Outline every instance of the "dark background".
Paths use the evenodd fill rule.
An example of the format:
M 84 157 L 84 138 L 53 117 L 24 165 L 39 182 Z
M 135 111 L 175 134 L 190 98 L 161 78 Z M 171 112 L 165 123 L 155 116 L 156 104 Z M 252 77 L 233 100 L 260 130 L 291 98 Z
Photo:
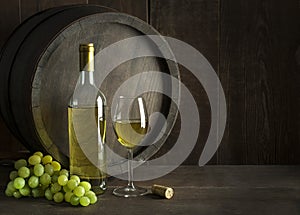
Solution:
M 300 164 L 300 56 L 300 0 L 285 1 L 281 0 L 10 0 L 0 2 L 0 48 L 18 24 L 37 12 L 51 7 L 72 4 L 98 4 L 108 6 L 118 10 L 138 17 L 149 23 L 162 34 L 176 38 L 186 42 L 198 49 L 210 62 L 220 78 L 226 97 L 228 111 L 227 127 L 221 144 L 210 164 Z M 210 110 L 206 94 L 201 85 L 189 71 L 181 67 L 181 74 L 182 80 L 192 93 L 198 105 L 201 119 L 200 135 L 196 146 L 193 152 L 184 164 L 197 164 L 200 155 L 209 131 L 210 119 Z M 12 135 L 0 118 L 0 159 L 7 159 L 16 158 L 26 149 Z M 166 152 L 175 141 L 180 129 L 180 120 L 177 120 L 175 127 L 168 140 L 156 157 Z

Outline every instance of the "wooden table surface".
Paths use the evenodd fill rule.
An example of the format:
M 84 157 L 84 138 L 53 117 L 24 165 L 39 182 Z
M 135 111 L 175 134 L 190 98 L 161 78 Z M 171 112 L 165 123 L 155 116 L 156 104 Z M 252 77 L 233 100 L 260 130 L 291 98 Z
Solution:
M 59 204 L 43 199 L 35 199 L 30 197 L 19 199 L 15 199 L 11 197 L 5 197 L 3 192 L 4 186 L 8 179 L 9 167 L 0 167 L 0 183 L 1 187 L 0 202 L 0 214 L 42 214 L 47 215 L 64 214 L 62 215 L 72 214 L 123 215 L 177 214 L 206 215 L 260 214 L 267 215 L 280 215 L 284 214 L 293 215 L 300 215 L 300 166 L 207 166 L 203 167 L 193 166 L 181 166 L 169 174 L 163 177 L 152 181 L 140 182 L 136 184 L 148 187 L 155 183 L 171 186 L 175 189 L 175 195 L 171 200 L 161 199 L 151 195 L 135 198 L 123 198 L 112 196 L 112 189 L 116 186 L 127 183 L 116 179 L 109 180 L 109 188 L 107 192 L 101 196 L 96 204 L 86 207 L 73 207 L 66 203 Z

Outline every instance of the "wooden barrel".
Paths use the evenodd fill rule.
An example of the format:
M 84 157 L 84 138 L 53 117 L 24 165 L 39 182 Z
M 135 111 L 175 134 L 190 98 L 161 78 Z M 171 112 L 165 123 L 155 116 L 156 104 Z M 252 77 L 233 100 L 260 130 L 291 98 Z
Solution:
M 30 33 L 38 26 L 44 22 L 51 17 L 56 15 L 61 12 L 65 10 L 69 10 L 75 8 L 79 8 L 79 9 L 83 7 L 87 9 L 88 14 L 106 11 L 115 11 L 114 9 L 103 7 L 97 6 L 99 7 L 92 6 L 94 7 L 83 5 L 72 5 L 68 6 L 64 6 L 52 8 L 42 11 L 38 13 L 26 20 L 20 25 L 16 28 L 4 45 L 1 51 L 0 60 L 1 75 L 0 84 L 0 112 L 7 126 L 10 130 L 23 144 L 29 148 L 31 148 L 27 141 L 26 142 L 18 129 L 11 111 L 11 105 L 9 91 L 9 85 L 11 72 L 10 72 L 15 60 L 15 58 L 22 44 Z
M 12 34 L 9 39 L 4 45 L 2 49 L 1 56 L 0 65 L 2 69 L 0 83 L 0 93 L 1 99 L 0 106 L 1 114 L 5 120 L 6 124 L 13 134 L 21 140 L 28 147 L 27 143 L 23 139 L 19 132 L 11 112 L 10 105 L 10 100 L 8 90 L 10 71 L 11 67 L 13 64 L 15 56 L 18 51 L 20 46 L 26 37 L 36 26 L 42 22 L 47 18 L 57 13 L 70 7 L 61 7 L 53 8 L 40 12 L 36 14 L 29 19 L 25 20 Z
M 3 69 L 1 73 L 1 112 L 8 126 L 19 139 L 32 151 L 39 150 L 50 153 L 56 159 L 61 162 L 64 166 L 68 166 L 68 159 L 69 149 L 68 145 L 67 112 L 68 101 L 74 90 L 79 76 L 78 61 L 79 57 L 78 50 L 79 44 L 93 42 L 97 51 L 123 39 L 150 34 L 159 35 L 157 31 L 144 22 L 135 17 L 114 12 L 112 9 L 98 6 L 80 5 L 81 6 L 64 7 L 48 10 L 31 17 L 15 31 L 4 47 L 0 63 Z M 99 87 L 107 97 L 108 107 L 110 107 L 114 94 L 120 85 L 129 78 L 144 71 L 160 71 L 171 75 L 179 79 L 179 71 L 176 63 L 161 58 L 145 56 L 129 60 L 114 68 Z M 163 135 L 150 146 L 137 148 L 135 154 L 137 158 L 148 159 L 163 145 L 175 122 L 177 115 L 176 105 L 167 96 L 154 92 L 149 92 L 142 94 L 146 101 L 149 114 L 160 112 L 165 116 L 167 124 Z M 110 116 L 107 120 L 107 144 L 114 151 L 123 156 L 127 152 L 117 142 L 111 126 Z M 163 81 L 157 81 L 157 76 L 153 83 L 163 88 L 171 88 L 170 84 Z M 179 87 L 176 92 L 175 98 L 179 99 Z M 150 41 L 150 49 L 156 41 Z M 160 49 L 159 44 L 155 48 Z

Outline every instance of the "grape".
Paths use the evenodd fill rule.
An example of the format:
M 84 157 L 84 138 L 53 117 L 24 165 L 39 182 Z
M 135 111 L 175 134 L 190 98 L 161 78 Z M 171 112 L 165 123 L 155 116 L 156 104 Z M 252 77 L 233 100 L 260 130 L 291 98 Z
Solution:
M 11 181 L 7 184 L 7 189 L 12 193 L 16 191 L 16 189 L 14 185 L 14 183 L 15 182 Z
M 71 205 L 76 206 L 79 204 L 80 200 L 80 198 L 75 195 L 72 195 L 70 201 Z
M 95 192 L 94 192 L 91 190 L 87 191 L 85 194 L 86 196 L 95 195 L 96 196 Z
M 30 188 L 34 188 L 38 187 L 39 183 L 39 178 L 36 176 L 31 176 L 28 181 L 28 184 Z
M 80 186 L 77 186 L 73 191 L 73 192 L 76 196 L 81 197 L 85 194 L 85 190 L 84 187 Z
M 14 181 L 13 180 L 17 177 L 18 177 L 18 172 L 14 170 L 15 171 L 11 171 L 9 175 L 10 180 Z
M 66 185 L 68 181 L 68 177 L 65 175 L 60 175 L 58 178 L 58 184 L 62 186 Z
M 52 184 L 53 183 L 56 183 L 58 180 L 58 175 L 53 175 L 51 179 Z
M 53 166 L 54 171 L 60 171 L 61 167 L 61 165 L 56 161 L 52 161 L 51 165 Z
M 49 187 L 47 190 L 46 188 L 45 195 L 46 199 L 49 200 L 53 200 L 53 195 Z
M 33 165 L 40 164 L 41 160 L 41 157 L 37 155 L 33 155 L 31 156 L 30 156 L 28 160 L 29 164 L 35 166 Z
M 80 181 L 80 177 L 76 175 L 73 175 L 69 178 L 72 179 L 76 180 L 79 185 Z
M 78 184 L 76 180 L 72 179 L 70 179 L 67 183 L 67 185 L 70 190 L 74 190 L 77 186 Z
M 56 203 L 60 203 L 64 200 L 64 196 L 62 192 L 58 192 L 54 194 L 53 199 Z
M 80 204 L 85 207 L 89 205 L 90 203 L 90 199 L 88 197 L 84 196 L 80 198 Z
M 51 164 L 51 163 L 53 159 L 51 155 L 47 155 L 42 158 L 42 162 L 45 166 L 47 164 Z
M 19 191 L 15 191 L 13 194 L 14 197 L 17 198 L 17 199 L 22 197 L 21 193 Z
M 64 196 L 64 198 L 66 202 L 70 202 L 70 200 L 72 196 L 73 195 L 75 195 L 71 192 L 66 192 Z
M 44 172 L 44 168 L 42 164 L 38 164 L 34 165 L 34 174 L 37 176 L 42 176 Z
M 44 195 L 44 190 L 40 187 L 32 189 L 32 190 L 31 193 L 32 191 L 32 195 L 34 198 L 43 197 Z
M 7 188 L 6 187 L 5 194 L 5 195 L 9 197 L 13 196 L 13 193 L 16 191 L 13 192 Z
M 83 187 L 85 190 L 85 192 L 89 191 L 91 188 L 91 184 L 90 183 L 86 181 L 83 181 L 78 184 Z
M 47 173 L 45 173 L 40 177 L 40 181 L 41 185 L 45 185 L 46 186 L 50 184 L 51 182 L 51 176 Z
M 43 157 L 43 153 L 39 151 L 37 152 L 35 152 L 34 155 L 38 155 L 41 159 Z
M 50 189 L 53 194 L 58 192 L 61 191 L 61 187 L 57 182 L 53 184 L 52 185 Z
M 60 176 L 59 173 L 59 171 L 54 171 L 54 174 L 52 175 Z
M 70 172 L 66 169 L 61 169 L 61 165 L 58 161 L 54 161 L 51 155 L 45 155 L 44 157 L 42 152 L 36 152 L 27 159 L 29 160 L 21 159 L 17 160 L 14 164 L 16 170 L 11 171 L 9 174 L 10 181 L 7 185 L 5 191 L 5 195 L 11 197 L 20 198 L 23 196 L 29 196 L 31 195 L 35 198 L 44 196 L 48 200 L 54 200 L 54 202 L 59 203 L 65 201 L 75 206 L 80 205 L 84 206 L 84 207 L 97 202 L 97 196 L 91 189 L 91 184 L 87 181 L 81 181 L 79 176 L 75 175 L 70 176 L 69 181 L 68 179 Z
M 66 184 L 65 186 L 64 184 L 63 189 L 65 193 L 69 192 L 73 192 L 72 191 Z
M 69 177 L 69 171 L 65 169 L 61 169 L 63 170 L 60 170 L 59 175 L 67 175 L 65 176 Z
M 22 195 L 23 196 L 29 196 L 31 191 L 30 187 L 26 184 L 23 188 L 19 189 L 19 191 Z
M 26 178 L 30 176 L 30 169 L 24 166 L 20 168 L 19 167 L 18 174 L 19 176 L 23 178 Z
M 52 165 L 50 164 L 46 164 L 44 168 L 44 171 L 51 176 L 54 174 L 54 170 Z
M 44 185 L 40 184 L 40 188 L 45 191 L 48 187 L 49 189 L 49 183 L 48 185 Z
M 24 159 L 21 159 L 17 160 L 14 164 L 15 169 L 17 169 L 17 170 L 22 167 L 25 166 L 27 166 L 27 161 Z
M 25 179 L 21 177 L 17 177 L 14 181 L 14 186 L 16 189 L 20 189 L 24 187 L 25 185 Z
M 90 196 L 86 196 L 90 199 L 90 204 L 95 204 L 97 201 L 97 196 L 95 195 L 88 195 Z
M 92 191 L 89 191 L 85 193 L 85 197 L 86 195 L 90 200 L 90 204 L 95 204 L 97 202 L 97 198 L 96 194 Z

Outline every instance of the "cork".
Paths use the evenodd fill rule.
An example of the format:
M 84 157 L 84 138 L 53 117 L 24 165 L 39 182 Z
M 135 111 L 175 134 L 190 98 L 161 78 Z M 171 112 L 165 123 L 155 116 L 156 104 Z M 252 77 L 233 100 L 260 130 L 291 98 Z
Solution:
M 156 195 L 160 196 L 167 199 L 171 199 L 173 197 L 174 193 L 174 192 L 173 188 L 160 185 L 154 184 L 151 189 L 152 193 Z

